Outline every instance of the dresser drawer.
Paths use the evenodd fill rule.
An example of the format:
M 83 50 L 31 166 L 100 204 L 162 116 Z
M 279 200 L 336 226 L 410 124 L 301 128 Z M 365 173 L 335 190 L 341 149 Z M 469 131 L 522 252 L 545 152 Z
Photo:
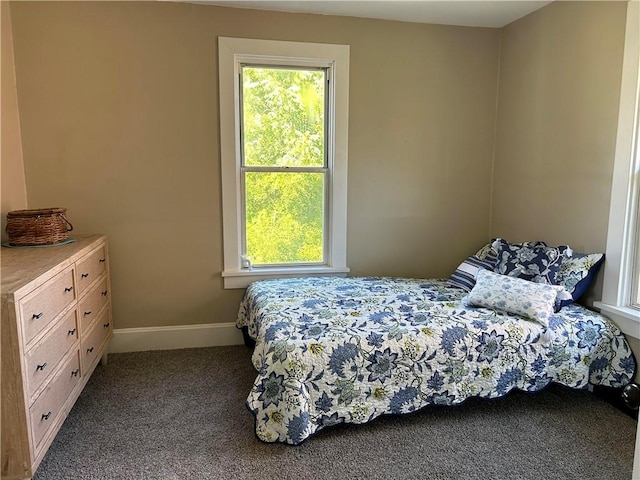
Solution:
M 54 426 L 66 402 L 75 386 L 79 384 L 81 377 L 78 353 L 76 350 L 70 357 L 67 362 L 52 381 L 47 388 L 38 398 L 30 408 L 31 425 L 33 438 L 33 444 L 37 450 L 47 431 Z
M 95 280 L 106 271 L 106 247 L 102 245 L 77 263 L 77 275 L 78 291 L 82 292 Z
M 107 308 L 95 324 L 85 336 L 83 333 L 81 348 L 82 365 L 85 370 L 91 366 L 99 355 L 100 353 L 100 348 L 109 336 L 112 329 L 110 321 L 110 312 Z
M 86 332 L 91 326 L 103 307 L 108 303 L 109 297 L 107 277 L 105 276 L 102 280 L 91 289 L 78 303 L 78 313 L 80 321 L 80 325 L 83 332 Z
M 31 340 L 41 331 L 63 310 L 75 300 L 76 296 L 73 279 L 73 267 L 68 269 L 56 275 L 40 287 L 27 295 L 27 296 L 20 300 L 20 307 L 25 343 L 27 343 Z
M 71 310 L 62 320 L 46 337 L 37 344 L 25 355 L 26 367 L 26 373 L 29 397 L 31 398 L 40 386 L 49 378 L 51 374 L 56 368 L 61 360 L 79 338 L 76 316 L 76 310 Z

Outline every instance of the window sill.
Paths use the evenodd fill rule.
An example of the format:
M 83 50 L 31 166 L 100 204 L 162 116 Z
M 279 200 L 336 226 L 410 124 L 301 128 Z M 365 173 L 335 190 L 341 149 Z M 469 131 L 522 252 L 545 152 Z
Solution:
M 619 327 L 622 332 L 635 338 L 640 338 L 640 311 L 629 307 L 616 306 L 597 301 L 598 302 L 594 302 L 594 307 L 598 308 L 601 312 L 607 316 Z
M 279 278 L 305 277 L 314 276 L 345 276 L 351 270 L 347 267 L 305 266 L 303 267 L 265 268 L 256 268 L 249 270 L 242 270 L 224 271 L 222 274 L 225 289 L 233 289 L 244 288 L 254 281 Z

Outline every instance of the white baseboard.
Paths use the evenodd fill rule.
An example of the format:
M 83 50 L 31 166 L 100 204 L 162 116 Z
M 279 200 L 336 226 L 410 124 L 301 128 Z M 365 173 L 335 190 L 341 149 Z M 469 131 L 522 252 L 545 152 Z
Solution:
M 190 348 L 233 345 L 240 345 L 244 343 L 242 333 L 233 323 L 217 323 L 215 324 L 206 324 L 179 326 L 114 329 L 113 336 L 109 346 L 109 353 Z

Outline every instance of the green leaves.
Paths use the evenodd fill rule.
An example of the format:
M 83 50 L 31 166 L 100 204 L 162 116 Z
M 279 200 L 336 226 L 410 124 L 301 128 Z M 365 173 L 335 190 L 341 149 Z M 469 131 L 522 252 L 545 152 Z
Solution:
M 324 173 L 298 173 L 248 172 L 245 177 L 246 185 L 246 227 L 247 253 L 253 264 L 265 264 L 323 262 L 323 217 Z
M 244 156 L 246 252 L 253 264 L 323 263 L 324 189 L 326 171 L 318 172 L 317 167 L 325 168 L 325 74 L 323 70 L 307 70 L 245 66 L 243 70 L 243 138 Z M 305 171 L 305 167 L 316 170 Z
M 324 71 L 316 70 L 288 70 L 277 68 L 243 67 L 243 108 L 244 166 L 309 166 L 320 167 L 324 166 Z

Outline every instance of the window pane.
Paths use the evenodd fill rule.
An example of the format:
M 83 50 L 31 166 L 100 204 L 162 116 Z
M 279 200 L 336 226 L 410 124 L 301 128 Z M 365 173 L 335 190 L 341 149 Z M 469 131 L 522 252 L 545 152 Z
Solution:
M 245 176 L 246 214 L 246 253 L 253 264 L 323 263 L 324 189 L 324 173 L 295 173 L 247 172 Z
M 325 132 L 325 70 L 307 70 L 243 66 L 242 70 L 243 156 L 244 166 L 307 166 L 320 167 L 324 166 Z

